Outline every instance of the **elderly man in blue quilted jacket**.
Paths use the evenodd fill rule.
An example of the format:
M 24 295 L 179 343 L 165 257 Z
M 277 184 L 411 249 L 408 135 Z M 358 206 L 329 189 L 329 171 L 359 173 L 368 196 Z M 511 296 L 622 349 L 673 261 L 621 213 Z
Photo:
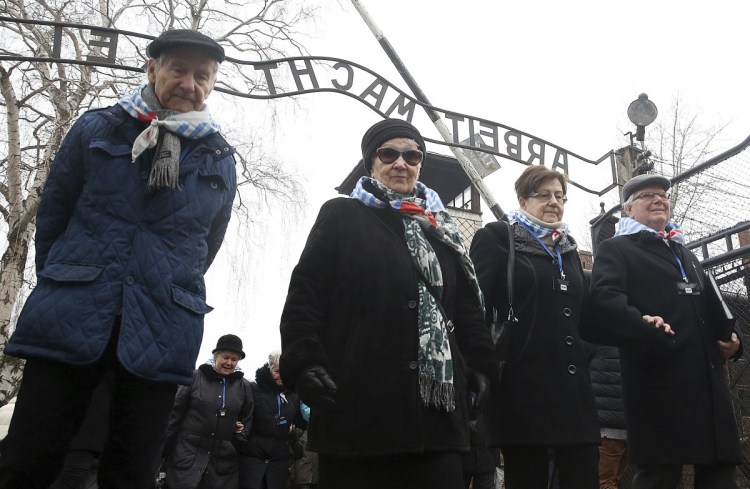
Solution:
M 204 315 L 212 309 L 206 302 L 204 276 L 223 240 L 236 190 L 236 173 L 233 152 L 203 104 L 213 88 L 225 52 L 217 42 L 192 30 L 169 30 L 148 45 L 148 84 L 121 98 L 115 106 L 83 114 L 65 138 L 52 165 L 37 215 L 36 246 L 37 285 L 27 300 L 4 353 L 27 359 L 10 431 L 0 450 L 0 488 L 47 488 L 61 466 L 67 445 L 84 417 L 93 390 L 108 370 L 114 377 L 108 438 L 100 461 L 99 483 L 101 488 L 151 489 L 155 483 L 164 436 L 177 385 L 189 385 L 202 338 Z

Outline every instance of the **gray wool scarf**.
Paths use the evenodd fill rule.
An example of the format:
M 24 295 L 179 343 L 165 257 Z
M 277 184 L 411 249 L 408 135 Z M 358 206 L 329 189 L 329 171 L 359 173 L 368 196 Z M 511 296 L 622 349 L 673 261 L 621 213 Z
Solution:
M 118 102 L 131 117 L 149 124 L 134 142 L 132 152 L 133 161 L 147 149 L 156 147 L 156 155 L 153 162 L 147 190 L 153 192 L 161 188 L 177 189 L 179 185 L 179 162 L 181 151 L 181 137 L 197 140 L 210 134 L 221 131 L 219 125 L 213 121 L 205 105 L 198 111 L 182 112 L 164 109 L 159 102 L 152 83 L 138 88 L 132 93 L 124 95 Z

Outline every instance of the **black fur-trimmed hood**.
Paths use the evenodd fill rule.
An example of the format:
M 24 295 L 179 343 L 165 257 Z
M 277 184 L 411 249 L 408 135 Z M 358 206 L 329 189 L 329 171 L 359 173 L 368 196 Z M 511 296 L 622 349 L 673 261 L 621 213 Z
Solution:
M 274 382 L 270 369 L 269 364 L 267 363 L 261 367 L 256 370 L 256 384 L 262 389 L 267 391 L 276 392 L 283 392 L 287 390 L 284 386 L 280 386 Z

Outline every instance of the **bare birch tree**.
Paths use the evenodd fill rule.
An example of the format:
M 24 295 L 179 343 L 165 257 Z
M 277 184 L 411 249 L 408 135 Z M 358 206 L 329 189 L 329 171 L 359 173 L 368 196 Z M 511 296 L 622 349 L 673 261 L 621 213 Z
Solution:
M 35 215 L 51 162 L 65 135 L 77 117 L 87 109 L 111 105 L 126 90 L 144 81 L 144 75 L 85 65 L 3 60 L 0 64 L 0 118 L 5 124 L 4 134 L 0 132 L 0 213 L 6 248 L 0 260 L 0 404 L 16 394 L 22 370 L 21 361 L 1 354 L 14 327 L 14 317 L 20 306 L 26 278 L 33 276 L 27 265 L 35 228 Z M 315 14 L 300 0 L 247 0 L 239 2 L 219 0 L 87 0 L 72 2 L 61 0 L 0 0 L 1 14 L 18 20 L 51 21 L 123 29 L 155 36 L 169 28 L 198 28 L 250 62 L 291 54 L 306 54 L 297 39 L 295 29 Z M 251 134 L 243 134 L 237 149 L 239 185 L 246 189 L 236 208 L 247 215 L 245 201 L 254 191 L 263 197 L 250 200 L 277 199 L 296 194 L 300 183 L 273 156 L 258 158 L 260 146 Z M 30 50 L 42 57 L 53 57 L 53 26 L 0 21 L 0 54 L 11 56 Z M 85 59 L 85 53 L 100 53 L 101 47 L 85 38 L 77 27 L 64 27 L 62 32 L 69 58 Z M 216 85 L 251 92 L 260 81 L 257 77 L 236 68 Z M 117 48 L 117 64 L 138 66 L 145 62 L 143 47 L 126 41 Z
M 670 178 L 680 174 L 709 158 L 716 150 L 716 139 L 727 126 L 718 126 L 702 127 L 698 114 L 685 104 L 678 95 L 673 100 L 670 110 L 649 132 L 647 146 L 652 153 L 655 169 L 658 173 Z M 673 219 L 677 222 L 690 228 L 693 221 L 698 218 L 695 206 L 698 201 L 706 198 L 706 193 L 714 190 L 710 182 L 700 174 L 671 188 L 670 196 Z

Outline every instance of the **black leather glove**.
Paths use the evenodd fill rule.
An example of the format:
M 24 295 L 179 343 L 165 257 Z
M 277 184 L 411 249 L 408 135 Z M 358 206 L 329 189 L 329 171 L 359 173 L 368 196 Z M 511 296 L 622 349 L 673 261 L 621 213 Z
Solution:
M 471 419 L 474 420 L 479 417 L 484 407 L 487 398 L 489 394 L 490 381 L 484 374 L 474 369 L 469 368 L 467 372 L 467 378 L 470 391 L 476 393 L 476 397 L 471 408 Z
M 302 401 L 312 409 L 324 409 L 332 407 L 336 404 L 334 397 L 336 393 L 337 387 L 324 367 L 316 365 L 307 368 L 300 374 L 296 380 L 296 391 Z

